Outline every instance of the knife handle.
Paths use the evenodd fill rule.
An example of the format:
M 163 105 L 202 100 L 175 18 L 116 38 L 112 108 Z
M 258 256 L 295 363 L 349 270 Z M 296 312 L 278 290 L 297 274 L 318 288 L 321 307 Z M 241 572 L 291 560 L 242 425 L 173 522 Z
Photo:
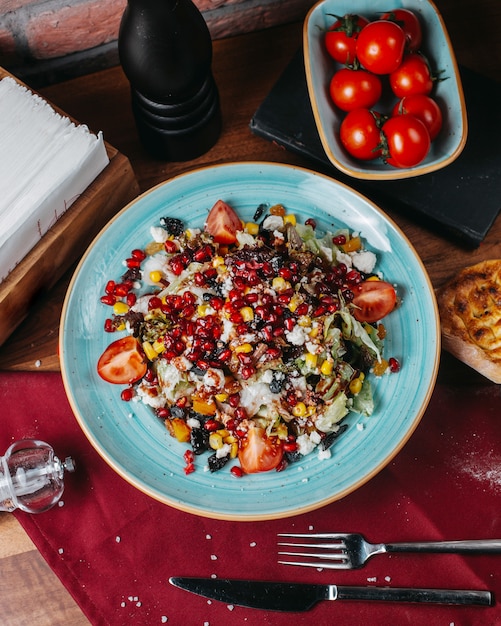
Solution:
M 333 597 L 328 598 L 334 600 L 360 600 L 379 601 L 446 604 L 459 605 L 469 605 L 490 606 L 494 603 L 491 591 L 472 590 L 429 589 L 409 588 L 371 587 L 343 586 L 331 585 Z

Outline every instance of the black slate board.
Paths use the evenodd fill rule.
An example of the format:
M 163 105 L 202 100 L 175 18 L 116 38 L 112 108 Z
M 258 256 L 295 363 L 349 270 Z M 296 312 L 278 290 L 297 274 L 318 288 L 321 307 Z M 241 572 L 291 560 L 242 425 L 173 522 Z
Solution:
M 299 50 L 254 115 L 250 123 L 251 132 L 302 155 L 318 164 L 333 177 L 361 192 L 381 207 L 407 214 L 423 225 L 472 247 L 479 246 L 501 210 L 501 84 L 465 68 L 460 69 L 468 116 L 468 138 L 463 152 L 452 164 L 436 172 L 413 178 L 390 181 L 364 181 L 347 176 L 332 165 L 326 156 L 319 137 L 310 104 L 305 74 L 302 51 Z

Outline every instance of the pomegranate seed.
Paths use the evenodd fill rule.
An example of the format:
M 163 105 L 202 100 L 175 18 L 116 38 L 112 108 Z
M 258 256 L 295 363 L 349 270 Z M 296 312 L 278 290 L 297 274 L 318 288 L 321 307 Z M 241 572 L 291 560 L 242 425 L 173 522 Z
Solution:
M 217 275 L 217 270 L 214 268 L 209 268 L 205 270 L 204 273 L 205 278 L 209 280 L 215 278 Z
M 253 304 L 257 302 L 259 297 L 257 293 L 253 292 L 247 293 L 244 298 L 245 304 L 249 304 L 247 305 Z
M 114 332 L 115 328 L 114 329 L 113 323 L 111 319 L 107 318 L 105 321 L 104 326 L 104 331 L 109 333 Z
M 244 323 L 237 325 L 236 331 L 238 335 L 242 335 L 247 334 L 247 333 L 249 330 L 246 324 Z
M 252 364 L 253 357 L 249 354 L 241 352 L 240 351 L 237 355 L 238 360 L 239 360 L 242 365 L 248 365 Z
M 141 261 L 138 259 L 133 258 L 129 258 L 127 259 L 126 260 L 126 264 L 128 268 L 139 268 L 141 264 Z
M 288 466 L 288 463 L 286 459 L 284 457 L 276 468 L 275 472 L 281 472 L 285 470 Z
M 176 406 L 180 408 L 184 408 L 187 404 L 187 397 L 181 397 L 176 400 Z
M 224 300 L 222 298 L 215 296 L 214 296 L 210 298 L 209 303 L 212 308 L 217 311 L 219 311 L 223 308 L 224 304 Z
M 325 306 L 321 305 L 320 305 L 314 309 L 313 314 L 312 312 L 313 317 L 319 317 L 325 314 L 327 310 Z
M 297 449 L 297 444 L 294 440 L 294 442 L 286 442 L 283 444 L 283 448 L 285 452 L 295 452 Z
M 194 280 L 196 285 L 199 286 L 204 286 L 206 283 L 206 278 L 203 273 L 199 272 L 196 272 L 194 275 Z
M 241 373 L 242 378 L 245 380 L 249 379 L 255 372 L 255 370 L 251 365 L 247 365 L 242 368 L 240 373 Z
M 100 301 L 104 304 L 109 306 L 113 306 L 116 302 L 116 300 L 115 296 L 111 295 L 103 295 L 105 296 L 101 296 Z
M 194 315 L 196 310 L 194 306 L 190 304 L 190 305 L 185 306 L 182 310 L 181 315 L 185 318 L 190 318 Z
M 194 461 L 194 454 L 192 450 L 189 449 L 184 452 L 183 457 L 184 460 L 187 464 L 195 462 Z
M 346 280 L 349 285 L 354 285 L 359 284 L 362 280 L 362 278 L 359 272 L 355 270 L 350 270 L 346 275 Z
M 239 406 L 240 400 L 240 396 L 237 392 L 236 394 L 233 394 L 228 397 L 228 403 L 229 403 L 231 407 L 235 408 Z
M 294 319 L 292 318 L 286 318 L 284 321 L 285 326 L 288 331 L 292 331 L 295 326 L 296 323 Z
M 230 315 L 229 319 L 232 323 L 236 324 L 240 324 L 243 320 L 242 316 L 239 311 L 235 311 Z
M 297 316 L 303 316 L 307 314 L 309 310 L 309 305 L 306 303 L 301 303 L 297 308 L 295 312 Z
M 208 370 L 210 368 L 210 364 L 207 360 L 203 359 L 198 359 L 196 363 L 197 368 L 204 371 Z
M 280 349 L 276 347 L 269 347 L 266 352 L 266 353 L 271 359 L 275 359 L 280 357 L 281 353 Z
M 132 257 L 141 261 L 145 259 L 146 258 L 146 254 L 143 250 L 139 249 L 134 249 L 133 251 L 132 249 L 131 255 Z
M 262 328 L 261 332 L 265 340 L 265 341 L 269 343 L 273 341 L 273 328 L 269 325 L 267 325 Z
M 340 235 L 333 237 L 332 240 L 335 245 L 342 245 L 346 244 L 346 236 L 344 235 Z
M 337 267 L 338 272 L 339 270 L 340 276 L 345 276 L 347 272 L 347 266 L 343 263 L 338 263 L 340 264 Z M 334 269 L 336 269 L 335 267 Z
M 242 420 L 247 419 L 248 416 L 245 407 L 238 406 L 235 410 L 235 418 L 241 421 Z
M 194 463 L 189 463 L 184 467 L 184 471 L 185 475 L 188 475 L 194 472 L 195 471 L 195 467 Z
M 172 272 L 176 275 L 180 275 L 183 271 L 185 267 L 185 265 L 179 255 L 176 256 L 171 258 L 169 262 L 170 267 Z
M 220 429 L 221 425 L 217 420 L 211 418 L 207 420 L 204 424 L 203 428 L 209 432 L 214 432 Z
M 393 374 L 399 372 L 400 368 L 400 364 L 398 360 L 396 358 L 392 357 L 388 360 L 390 370 Z
M 159 418 L 164 419 L 170 417 L 170 412 L 168 408 L 166 407 L 161 407 L 156 410 L 156 414 Z
M 165 249 L 167 253 L 172 254 L 176 252 L 177 252 L 178 248 L 176 241 L 170 240 L 169 239 L 165 241 L 164 246 Z
M 234 476 L 238 478 L 240 478 L 245 474 L 240 466 L 232 466 L 230 470 L 230 473 Z
M 287 293 L 282 292 L 277 298 L 278 302 L 279 302 L 282 304 L 287 304 L 291 301 L 292 295 Z
M 132 400 L 134 394 L 133 389 L 129 387 L 121 391 L 121 399 L 124 401 L 128 402 Z
M 148 309 L 151 310 L 157 309 L 161 307 L 162 303 L 162 301 L 157 296 L 153 296 L 149 299 L 148 304 Z
M 278 275 L 281 277 L 285 280 L 290 281 L 292 278 L 292 273 L 290 269 L 285 267 L 279 268 Z
M 106 294 L 110 295 L 114 293 L 115 283 L 113 280 L 109 280 L 106 285 L 104 290 Z
M 133 293 L 128 293 L 126 297 L 126 302 L 129 307 L 133 307 L 136 302 L 137 298 L 135 294 Z
M 315 220 L 312 218 L 307 218 L 309 219 L 305 220 L 305 225 L 309 226 L 314 230 L 315 230 L 317 225 Z
M 294 392 L 290 392 L 289 394 L 288 392 L 286 399 L 287 399 L 287 403 L 292 406 L 296 406 L 298 402 L 298 400 Z

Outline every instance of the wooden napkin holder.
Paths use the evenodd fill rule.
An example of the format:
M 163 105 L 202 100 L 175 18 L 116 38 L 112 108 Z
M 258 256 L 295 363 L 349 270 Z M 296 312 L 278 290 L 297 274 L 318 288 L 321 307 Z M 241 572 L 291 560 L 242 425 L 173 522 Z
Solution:
M 106 167 L 42 238 L 36 245 L 0 284 L 0 346 L 27 315 L 38 297 L 49 290 L 82 255 L 94 238 L 113 216 L 139 194 L 139 187 L 129 160 L 115 148 L 105 142 L 109 163 Z M 14 76 L 0 66 L 0 79 L 10 76 L 25 86 Z M 51 105 L 60 114 L 67 115 L 55 106 Z

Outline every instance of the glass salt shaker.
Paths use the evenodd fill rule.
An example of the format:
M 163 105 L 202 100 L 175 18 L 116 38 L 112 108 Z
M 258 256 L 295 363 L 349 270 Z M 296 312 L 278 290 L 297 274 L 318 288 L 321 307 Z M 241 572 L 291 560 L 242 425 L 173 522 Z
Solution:
M 13 443 L 7 450 L 4 456 L 0 458 L 0 511 L 13 512 L 16 508 L 29 513 L 38 513 L 46 511 L 56 504 L 61 498 L 64 488 L 63 476 L 65 471 L 72 472 L 76 469 L 72 457 L 67 457 L 63 462 L 55 455 L 52 446 L 42 441 L 34 439 L 25 439 Z

